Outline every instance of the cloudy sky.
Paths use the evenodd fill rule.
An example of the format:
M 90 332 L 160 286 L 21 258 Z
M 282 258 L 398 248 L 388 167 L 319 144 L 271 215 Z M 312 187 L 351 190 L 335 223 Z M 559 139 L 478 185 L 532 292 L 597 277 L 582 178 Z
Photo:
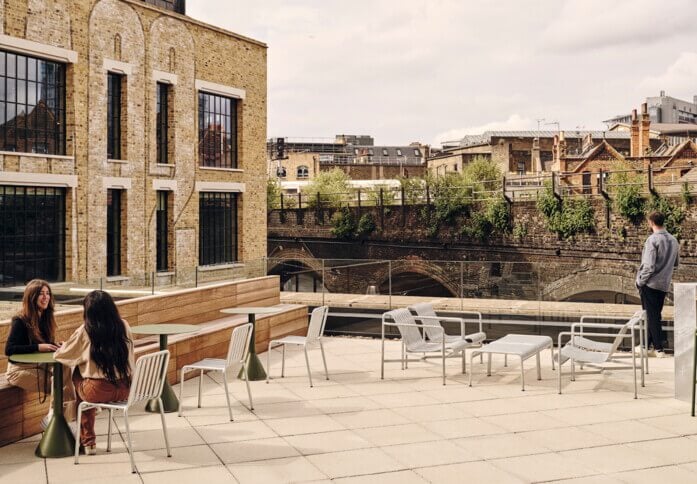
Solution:
M 661 89 L 678 98 L 691 99 L 697 90 L 697 1 L 689 0 L 230 0 L 188 0 L 186 13 L 195 18 L 268 43 L 268 137 L 332 137 L 338 133 L 374 135 L 377 144 L 405 144 L 415 140 L 433 144 L 489 129 L 526 129 L 557 121 L 563 129 L 603 128 L 602 120 L 638 107 L 645 97 L 658 95 Z

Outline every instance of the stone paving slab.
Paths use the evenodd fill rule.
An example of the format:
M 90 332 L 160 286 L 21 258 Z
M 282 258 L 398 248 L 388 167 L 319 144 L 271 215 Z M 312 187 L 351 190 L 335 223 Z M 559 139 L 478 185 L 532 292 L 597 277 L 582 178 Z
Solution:
M 331 380 L 324 380 L 319 350 L 310 351 L 315 387 L 309 388 L 302 351 L 287 350 L 286 378 L 277 377 L 268 382 L 251 382 L 256 408 L 250 412 L 243 381 L 230 382 L 234 421 L 229 422 L 219 375 L 204 375 L 203 407 L 196 408 L 197 379 L 187 381 L 183 417 L 167 414 L 173 457 L 166 458 L 158 417 L 138 409 L 133 416 L 133 436 L 138 474 L 132 475 L 125 450 L 123 421 L 118 417 L 112 454 L 105 453 L 106 438 L 98 436 L 98 455 L 82 457 L 80 466 L 74 466 L 71 459 L 38 459 L 33 455 L 37 437 L 0 448 L 0 484 L 85 482 L 154 483 L 223 483 L 327 482 L 350 483 L 548 482 L 591 483 L 638 482 L 693 482 L 697 471 L 697 418 L 690 418 L 687 404 L 673 399 L 673 358 L 652 359 L 651 371 L 637 401 L 633 399 L 630 371 L 580 371 L 574 383 L 564 374 L 562 396 L 557 393 L 557 374 L 543 354 L 542 381 L 536 381 L 534 367 L 526 372 L 526 392 L 521 392 L 517 364 L 495 366 L 493 375 L 486 378 L 484 368 L 475 360 L 474 387 L 469 387 L 457 360 L 447 361 L 447 385 L 441 385 L 439 362 L 415 362 L 402 371 L 399 364 L 387 364 L 384 382 L 379 378 L 380 342 L 373 339 L 326 338 L 326 351 Z M 400 352 L 399 342 L 389 340 L 386 350 L 395 357 Z M 280 352 L 271 353 L 272 364 L 279 369 Z M 98 429 L 103 432 L 106 414 L 98 416 Z

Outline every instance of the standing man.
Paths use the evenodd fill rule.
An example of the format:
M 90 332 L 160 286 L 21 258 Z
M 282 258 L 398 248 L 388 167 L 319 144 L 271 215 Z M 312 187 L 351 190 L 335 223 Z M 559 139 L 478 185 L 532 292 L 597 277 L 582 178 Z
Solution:
M 636 284 L 639 290 L 643 309 L 647 312 L 649 345 L 653 345 L 657 357 L 665 357 L 664 344 L 665 340 L 661 324 L 661 315 L 666 294 L 669 291 L 674 268 L 678 266 L 679 258 L 679 244 L 675 238 L 664 229 L 665 216 L 660 212 L 654 211 L 648 215 L 648 223 L 653 233 L 645 241 L 643 249 L 641 262 L 636 279 Z

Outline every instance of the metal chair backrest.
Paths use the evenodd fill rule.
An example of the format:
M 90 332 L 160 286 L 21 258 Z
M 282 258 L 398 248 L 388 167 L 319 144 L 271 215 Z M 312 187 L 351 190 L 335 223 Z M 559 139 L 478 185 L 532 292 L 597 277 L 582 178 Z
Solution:
M 612 357 L 612 356 L 617 350 L 619 346 L 622 342 L 624 338 L 636 325 L 641 323 L 645 313 L 644 310 L 637 310 L 634 314 L 626 324 L 624 324 L 613 341 L 611 350 L 610 351 L 608 357 Z
M 226 365 L 228 368 L 234 365 L 243 363 L 248 353 L 252 334 L 253 325 L 250 323 L 246 323 L 236 327 L 232 331 L 227 354 Z
M 423 342 L 423 338 L 415 319 L 408 309 L 404 308 L 401 308 L 390 311 L 385 314 L 385 319 L 388 323 L 390 319 L 396 324 L 402 339 L 407 349 L 412 349 L 417 345 Z
M 430 318 L 436 318 L 437 316 L 431 303 L 419 303 L 411 306 L 410 307 L 417 315 Z M 429 340 L 434 341 L 439 341 L 443 336 L 443 331 L 433 327 L 423 327 L 424 330 Z M 440 324 L 439 320 L 431 319 L 421 320 L 421 324 L 434 326 L 432 325 Z
M 320 338 L 323 334 L 328 314 L 329 306 L 321 306 L 314 309 L 311 314 L 306 340 L 308 343 L 313 342 Z
M 140 357 L 137 361 L 135 370 L 133 374 L 127 405 L 130 406 L 139 402 L 157 398 L 161 395 L 167 373 L 167 369 L 170 357 L 169 350 L 164 350 Z

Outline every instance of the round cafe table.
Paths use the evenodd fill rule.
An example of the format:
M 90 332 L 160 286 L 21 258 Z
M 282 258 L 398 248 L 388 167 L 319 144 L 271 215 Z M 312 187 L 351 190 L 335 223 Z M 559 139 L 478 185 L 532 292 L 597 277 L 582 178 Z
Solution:
M 256 315 L 272 314 L 277 313 L 282 309 L 271 307 L 240 307 L 238 308 L 230 308 L 221 310 L 222 313 L 233 314 L 248 315 L 248 320 L 252 325 L 252 333 L 247 360 L 247 373 L 246 377 L 248 381 L 258 381 L 266 379 L 266 373 L 263 366 L 256 353 L 255 346 L 255 321 Z M 239 378 L 243 377 L 243 370 L 240 370 Z
M 35 451 L 36 457 L 49 458 L 68 457 L 74 455 L 75 439 L 63 413 L 63 365 L 55 360 L 52 352 L 38 352 L 23 354 L 15 354 L 9 357 L 10 362 L 21 364 L 53 364 L 52 388 L 53 400 L 53 414 Z
M 185 324 L 151 324 L 130 327 L 133 334 L 146 335 L 159 335 L 159 350 L 166 350 L 168 345 L 168 336 L 171 335 L 191 333 L 198 331 L 199 327 L 195 325 Z M 165 413 L 169 413 L 177 411 L 179 406 L 179 402 L 166 377 L 161 396 Z M 159 413 L 159 404 L 157 400 L 150 400 L 146 405 L 145 410 L 154 413 Z

